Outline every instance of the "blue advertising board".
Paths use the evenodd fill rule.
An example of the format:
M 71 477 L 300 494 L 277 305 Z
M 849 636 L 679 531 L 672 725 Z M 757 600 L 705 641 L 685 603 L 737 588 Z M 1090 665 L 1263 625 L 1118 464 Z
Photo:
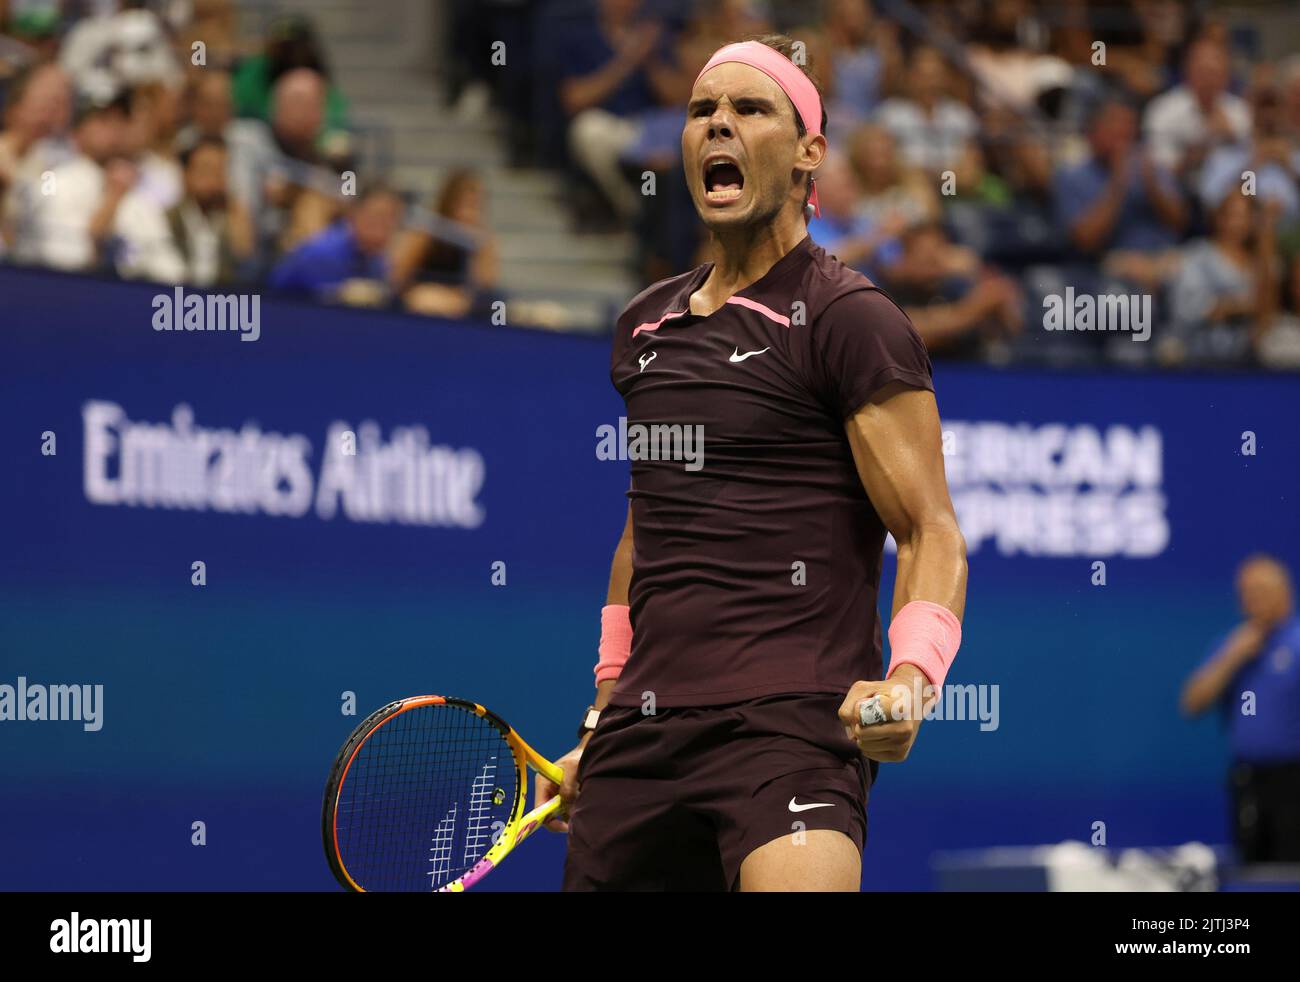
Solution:
M 600 428 L 617 424 L 623 405 L 608 381 L 608 340 L 260 300 L 258 340 L 247 344 L 236 331 L 156 331 L 157 288 L 0 267 L 0 684 L 101 686 L 93 720 L 1 720 L 0 889 L 334 889 L 319 840 L 320 797 L 331 758 L 361 716 L 394 697 L 436 691 L 488 702 L 547 755 L 565 753 L 588 696 L 610 556 L 623 524 L 628 465 L 597 454 Z M 977 688 L 959 718 L 928 721 L 908 762 L 883 766 L 871 800 L 865 887 L 927 889 L 934 851 L 1091 838 L 1101 822 L 1112 846 L 1226 841 L 1225 750 L 1215 722 L 1179 719 L 1176 694 L 1183 678 L 1236 618 L 1232 572 L 1243 555 L 1265 548 L 1293 564 L 1300 555 L 1298 380 L 1258 375 L 1067 374 L 937 365 L 949 481 L 971 552 L 963 649 L 948 682 Z M 564 839 L 540 836 L 484 881 L 483 889 L 557 888 Z M 887 611 L 894 567 L 887 556 L 880 606 Z

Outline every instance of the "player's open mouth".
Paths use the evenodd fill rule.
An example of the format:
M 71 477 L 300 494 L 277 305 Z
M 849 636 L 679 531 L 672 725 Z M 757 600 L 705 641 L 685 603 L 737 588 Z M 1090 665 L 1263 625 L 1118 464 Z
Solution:
M 706 199 L 711 202 L 720 204 L 732 201 L 740 197 L 744 183 L 744 175 L 734 159 L 724 155 L 714 155 L 705 160 L 703 175 L 703 185 Z

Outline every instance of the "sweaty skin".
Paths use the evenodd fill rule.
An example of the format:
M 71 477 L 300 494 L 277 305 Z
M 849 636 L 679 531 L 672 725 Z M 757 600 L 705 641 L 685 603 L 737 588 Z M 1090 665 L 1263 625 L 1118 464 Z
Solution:
M 847 431 L 857 470 L 870 500 L 899 547 L 892 616 L 912 600 L 926 600 L 942 605 L 963 618 L 967 571 L 965 543 L 959 529 L 946 484 L 938 410 L 933 392 L 893 384 L 883 388 L 847 422 Z M 849 691 L 839 713 L 847 731 L 867 757 L 883 762 L 905 760 L 917 736 L 924 707 L 900 707 L 901 719 L 895 719 L 894 702 L 900 697 L 909 700 L 915 684 L 923 694 L 928 682 L 915 665 L 899 665 L 885 681 L 858 681 Z M 857 707 L 865 698 L 878 694 L 889 721 L 871 727 L 861 727 Z
M 798 137 L 794 108 L 779 86 L 760 70 L 737 63 L 722 63 L 702 76 L 692 92 L 682 137 L 682 155 L 687 185 L 697 209 L 713 235 L 715 267 L 690 300 L 692 313 L 706 316 L 719 308 L 729 297 L 755 282 L 805 237 L 807 231 L 802 212 L 808 178 L 825 157 L 826 141 L 824 135 Z M 705 190 L 704 164 L 711 155 L 722 153 L 734 159 L 744 180 L 740 196 L 724 202 L 711 201 Z
M 567 814 L 579 791 L 576 778 L 581 753 L 593 734 L 589 730 L 580 740 L 577 746 L 555 762 L 564 772 L 564 782 L 559 786 L 539 774 L 536 783 L 535 805 L 540 805 L 559 793 L 563 801 L 559 814 L 546 822 L 544 826 L 552 831 L 568 833 Z M 632 572 L 633 527 L 631 509 L 629 505 L 623 532 L 616 547 L 611 565 L 610 577 L 606 605 L 629 605 L 628 593 Z M 612 692 L 617 682 L 616 678 L 600 682 L 596 687 L 595 709 L 603 709 L 608 703 Z

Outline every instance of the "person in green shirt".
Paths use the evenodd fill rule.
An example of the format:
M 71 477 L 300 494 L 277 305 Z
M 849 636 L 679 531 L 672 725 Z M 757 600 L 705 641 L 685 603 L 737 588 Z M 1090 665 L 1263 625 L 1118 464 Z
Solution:
M 301 15 L 289 15 L 277 19 L 270 27 L 264 52 L 241 60 L 232 75 L 232 93 L 236 114 L 241 117 L 269 120 L 272 90 L 279 77 L 289 70 L 306 67 L 313 69 L 328 81 L 330 77 L 324 56 L 310 21 Z M 322 140 L 348 129 L 348 103 L 338 87 L 330 80 L 327 90 Z

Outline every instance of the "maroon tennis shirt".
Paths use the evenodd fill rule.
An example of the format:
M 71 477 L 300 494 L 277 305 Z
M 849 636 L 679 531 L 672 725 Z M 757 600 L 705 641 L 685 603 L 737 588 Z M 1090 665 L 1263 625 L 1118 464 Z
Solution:
M 930 359 L 919 336 L 901 309 L 868 279 L 805 238 L 762 276 L 705 318 L 689 313 L 689 298 L 705 281 L 712 263 L 653 285 L 634 298 L 617 320 L 610 378 L 625 400 L 634 547 L 629 603 L 634 634 L 632 652 L 611 697 L 612 705 L 638 705 L 649 691 L 659 707 L 721 705 L 776 693 L 845 693 L 854 681 L 882 677 L 881 634 L 877 603 L 885 528 L 860 483 L 845 430 L 845 421 L 889 382 L 932 390 Z

